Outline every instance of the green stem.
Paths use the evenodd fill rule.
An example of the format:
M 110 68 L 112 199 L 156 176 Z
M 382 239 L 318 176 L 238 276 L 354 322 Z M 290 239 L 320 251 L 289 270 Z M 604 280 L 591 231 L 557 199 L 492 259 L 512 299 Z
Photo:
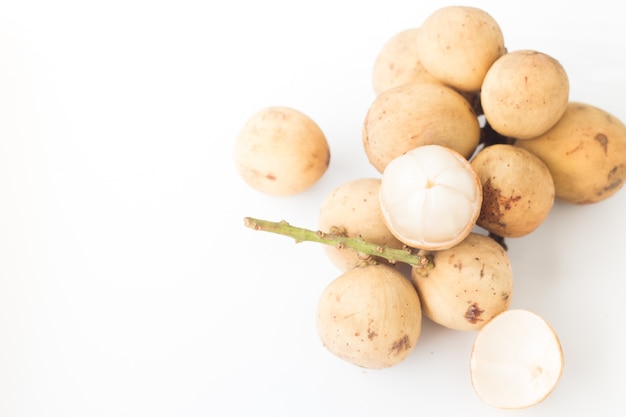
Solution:
M 401 249 L 397 249 L 368 242 L 359 237 L 350 237 L 332 233 L 327 233 L 320 231 L 315 231 L 291 225 L 285 221 L 276 222 L 245 217 L 244 222 L 245 226 L 255 230 L 268 232 L 282 235 L 293 238 L 298 243 L 305 241 L 320 243 L 333 246 L 340 248 L 348 248 L 368 256 L 383 258 L 393 264 L 399 262 L 405 263 L 414 266 L 424 268 L 432 265 L 432 258 L 428 255 L 417 252 L 413 249 L 408 247 Z

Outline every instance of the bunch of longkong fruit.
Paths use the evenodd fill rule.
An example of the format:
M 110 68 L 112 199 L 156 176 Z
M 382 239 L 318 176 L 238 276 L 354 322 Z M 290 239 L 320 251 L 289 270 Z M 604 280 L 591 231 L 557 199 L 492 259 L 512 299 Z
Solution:
M 419 341 L 423 316 L 450 329 L 477 332 L 469 357 L 471 381 L 476 394 L 489 405 L 500 408 L 525 408 L 543 401 L 554 389 L 561 376 L 564 363 L 560 341 L 552 327 L 536 313 L 523 309 L 510 309 L 514 277 L 504 239 L 527 236 L 545 221 L 556 200 L 574 204 L 590 204 L 609 198 L 622 188 L 626 174 L 626 125 L 599 107 L 569 100 L 569 78 L 557 59 L 537 50 L 507 50 L 500 27 L 488 12 L 474 7 L 452 6 L 436 10 L 418 26 L 399 32 L 385 43 L 373 65 L 374 99 L 364 117 L 361 145 L 379 177 L 357 178 L 336 187 L 321 204 L 316 232 L 286 224 L 245 217 L 245 226 L 323 244 L 328 257 L 342 272 L 321 293 L 317 314 L 318 333 L 324 346 L 334 355 L 357 366 L 372 369 L 390 367 L 404 361 Z M 234 162 L 240 176 L 252 187 L 268 195 L 285 196 L 303 192 L 319 180 L 329 167 L 330 155 L 327 139 L 318 125 L 304 113 L 286 106 L 269 106 L 251 116 L 235 141 Z

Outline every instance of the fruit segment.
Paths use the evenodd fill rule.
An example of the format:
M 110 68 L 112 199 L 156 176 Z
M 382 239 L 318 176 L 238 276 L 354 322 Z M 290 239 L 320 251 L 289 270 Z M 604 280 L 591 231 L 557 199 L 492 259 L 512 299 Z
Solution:
M 384 219 L 390 231 L 401 241 L 409 246 L 422 249 L 437 250 L 446 249 L 458 243 L 468 235 L 473 227 L 479 214 L 482 200 L 481 184 L 469 163 L 463 156 L 448 148 L 437 145 L 425 145 L 416 148 L 396 158 L 390 162 L 383 173 L 380 191 L 380 204 Z

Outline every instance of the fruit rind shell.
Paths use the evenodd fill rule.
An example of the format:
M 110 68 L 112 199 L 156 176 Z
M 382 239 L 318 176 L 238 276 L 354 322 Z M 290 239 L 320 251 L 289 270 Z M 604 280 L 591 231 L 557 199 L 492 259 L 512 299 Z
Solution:
M 554 329 L 539 315 L 531 311 L 523 309 L 511 309 L 500 314 L 487 323 L 477 334 L 472 347 L 470 362 L 470 373 L 472 385 L 479 398 L 490 406 L 505 409 L 519 409 L 531 407 L 543 401 L 553 392 L 563 373 L 564 361 L 561 343 Z M 485 378 L 495 378 L 487 386 Z M 535 338 L 529 337 L 528 331 L 532 331 Z M 486 339 L 495 336 L 496 340 Z M 528 395 L 522 396 L 524 390 Z M 492 344 L 485 346 L 488 341 Z

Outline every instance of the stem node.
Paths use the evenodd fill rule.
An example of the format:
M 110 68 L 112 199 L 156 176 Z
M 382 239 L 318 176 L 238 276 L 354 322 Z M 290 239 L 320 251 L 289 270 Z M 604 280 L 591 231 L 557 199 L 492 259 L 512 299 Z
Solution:
M 331 233 L 326 233 L 319 230 L 315 231 L 290 225 L 289 223 L 283 220 L 276 222 L 246 217 L 245 216 L 244 221 L 245 226 L 254 230 L 274 233 L 293 238 L 298 243 L 306 241 L 314 242 L 334 246 L 340 249 L 349 248 L 355 251 L 366 259 L 371 262 L 376 262 L 372 257 L 384 258 L 391 264 L 402 262 L 420 268 L 424 268 L 424 265 L 431 265 L 433 261 L 429 261 L 428 257 L 422 254 L 416 253 L 414 248 L 406 246 L 400 249 L 393 248 L 382 245 L 375 244 L 365 241 L 361 236 L 353 237 L 346 236 L 345 230 L 335 227 L 331 228 Z

